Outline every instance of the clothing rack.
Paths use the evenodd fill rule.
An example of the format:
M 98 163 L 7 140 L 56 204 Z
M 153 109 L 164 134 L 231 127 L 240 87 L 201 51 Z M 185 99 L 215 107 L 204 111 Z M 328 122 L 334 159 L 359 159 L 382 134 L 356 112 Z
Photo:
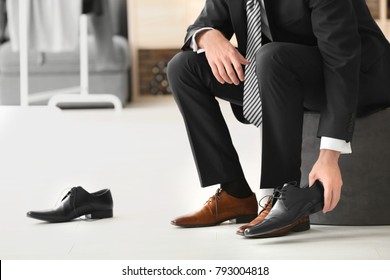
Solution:
M 19 23 L 20 45 L 19 49 L 20 59 L 20 92 L 21 106 L 25 107 L 29 106 L 30 102 L 35 102 L 45 100 L 49 98 L 48 107 L 58 107 L 59 104 L 64 103 L 82 103 L 97 104 L 108 103 L 113 105 L 115 111 L 121 111 L 122 107 L 122 103 L 118 97 L 112 94 L 93 94 L 89 93 L 89 76 L 88 53 L 88 17 L 85 13 L 80 15 L 80 78 L 80 85 L 81 86 L 57 90 L 37 93 L 33 96 L 29 96 L 28 56 L 28 33 L 27 29 L 29 16 L 28 12 L 30 3 L 23 0 L 19 2 Z

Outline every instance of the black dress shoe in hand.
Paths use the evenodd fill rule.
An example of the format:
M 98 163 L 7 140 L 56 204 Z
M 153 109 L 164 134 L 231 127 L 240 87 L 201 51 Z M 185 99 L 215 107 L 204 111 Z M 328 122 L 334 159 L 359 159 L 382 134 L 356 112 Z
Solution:
M 106 189 L 101 190 L 94 193 L 89 193 L 81 187 L 73 187 L 61 201 L 61 204 L 56 209 L 47 211 L 31 211 L 27 213 L 27 216 L 33 218 L 49 222 L 67 222 L 84 215 L 90 216 L 90 218 L 94 219 L 111 218 L 113 215 L 113 202 L 110 190 Z
M 246 229 L 244 232 L 244 237 L 269 237 L 285 235 L 291 231 L 300 231 L 307 230 L 311 227 L 307 216 L 322 210 L 324 206 L 324 191 L 322 183 L 317 181 L 310 187 L 306 186 L 301 189 L 295 182 L 285 184 L 281 190 L 277 201 L 263 221 L 250 228 Z

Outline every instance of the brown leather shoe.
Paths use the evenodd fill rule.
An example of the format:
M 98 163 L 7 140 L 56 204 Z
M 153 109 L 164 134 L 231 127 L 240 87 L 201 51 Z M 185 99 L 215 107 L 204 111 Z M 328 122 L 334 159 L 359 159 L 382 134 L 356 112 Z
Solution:
M 242 226 L 237 229 L 236 234 L 244 236 L 244 233 L 245 229 L 249 228 L 261 222 L 268 214 L 272 208 L 273 198 L 273 196 L 271 195 L 263 197 L 260 201 L 259 204 L 263 209 L 262 209 L 257 217 L 249 223 Z M 268 196 L 268 199 L 264 207 L 260 205 L 261 201 L 265 198 L 267 198 Z
M 261 235 L 254 236 L 248 238 L 263 238 L 278 237 L 286 235 L 290 233 L 291 232 L 299 232 L 306 231 L 310 229 L 310 221 L 309 216 L 303 216 L 297 220 L 293 223 L 287 226 L 269 233 Z
M 256 197 L 254 193 L 249 197 L 241 199 L 231 196 L 221 189 L 218 189 L 215 195 L 210 198 L 200 210 L 194 213 L 179 217 L 170 222 L 171 224 L 183 227 L 204 227 L 217 225 L 225 221 L 235 219 L 237 223 L 247 223 L 256 217 L 258 209 Z

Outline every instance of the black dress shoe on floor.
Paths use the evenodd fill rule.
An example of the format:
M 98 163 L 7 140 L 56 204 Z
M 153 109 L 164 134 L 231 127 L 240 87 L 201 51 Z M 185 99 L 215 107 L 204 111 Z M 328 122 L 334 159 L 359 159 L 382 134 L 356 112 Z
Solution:
M 60 205 L 56 209 L 47 211 L 31 211 L 27 213 L 27 216 L 33 218 L 49 222 L 67 222 L 84 215 L 90 216 L 91 219 L 111 218 L 113 215 L 113 202 L 111 193 L 109 189 L 104 189 L 93 193 L 89 193 L 80 186 L 72 188 L 62 200 Z
M 292 231 L 302 231 L 310 229 L 310 222 L 306 216 L 310 215 L 322 210 L 324 205 L 324 191 L 322 183 L 317 181 L 310 187 L 306 186 L 301 189 L 295 182 L 285 184 L 281 190 L 277 201 L 263 221 L 250 228 L 246 229 L 244 232 L 244 237 L 271 237 L 284 235 Z

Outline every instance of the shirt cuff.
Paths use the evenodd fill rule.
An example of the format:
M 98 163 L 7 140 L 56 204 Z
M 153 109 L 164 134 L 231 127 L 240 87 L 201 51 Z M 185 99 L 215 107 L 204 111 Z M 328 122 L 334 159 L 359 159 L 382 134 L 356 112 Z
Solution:
M 342 154 L 350 154 L 352 153 L 351 144 L 350 142 L 345 142 L 347 141 L 343 140 L 327 137 L 321 137 L 321 141 L 320 148 L 321 150 L 324 149 L 332 150 L 340 152 Z
M 196 31 L 193 35 L 191 39 L 190 45 L 190 49 L 191 47 L 195 53 L 196 51 L 199 55 L 199 53 L 203 53 L 204 51 L 204 49 L 200 49 L 197 44 L 196 41 L 196 35 L 200 32 L 206 30 L 211 30 L 214 28 L 209 27 L 206 27 L 202 28 Z

